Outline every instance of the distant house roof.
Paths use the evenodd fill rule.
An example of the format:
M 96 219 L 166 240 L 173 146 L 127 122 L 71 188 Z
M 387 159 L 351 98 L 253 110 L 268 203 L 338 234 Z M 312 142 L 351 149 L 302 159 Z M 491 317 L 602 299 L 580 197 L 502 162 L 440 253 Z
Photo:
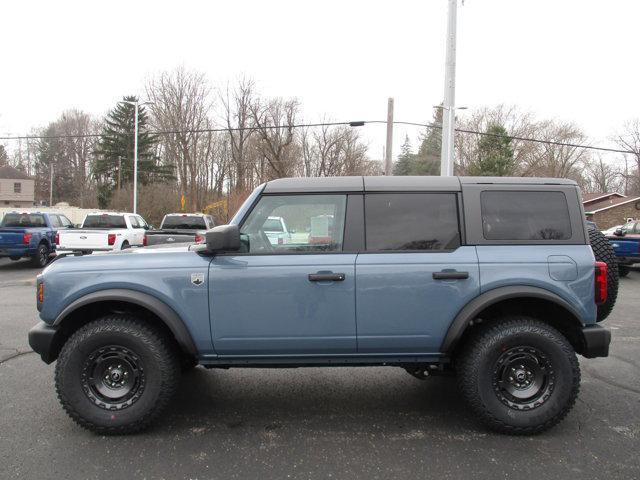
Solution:
M 613 208 L 626 204 L 633 202 L 640 202 L 640 197 L 625 197 L 621 198 L 615 198 L 605 202 L 600 203 L 596 203 L 590 206 L 585 204 L 585 214 L 592 214 L 596 213 Z
M 29 180 L 33 179 L 25 173 L 13 167 L 6 165 L 8 166 L 0 166 L 0 179 L 15 179 Z
M 613 198 L 623 198 L 626 196 L 617 192 L 613 192 L 611 193 L 582 193 L 583 204 L 586 206 L 592 204 L 601 202 L 606 201 Z

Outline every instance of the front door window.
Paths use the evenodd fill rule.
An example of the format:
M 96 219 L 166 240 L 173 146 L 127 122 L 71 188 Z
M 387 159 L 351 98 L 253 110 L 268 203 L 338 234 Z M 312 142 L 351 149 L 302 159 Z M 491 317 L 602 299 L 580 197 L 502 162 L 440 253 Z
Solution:
M 346 195 L 282 195 L 278 196 L 264 196 L 251 212 L 241 228 L 244 252 L 261 254 L 278 253 L 309 253 L 338 252 L 342 250 L 346 201 Z

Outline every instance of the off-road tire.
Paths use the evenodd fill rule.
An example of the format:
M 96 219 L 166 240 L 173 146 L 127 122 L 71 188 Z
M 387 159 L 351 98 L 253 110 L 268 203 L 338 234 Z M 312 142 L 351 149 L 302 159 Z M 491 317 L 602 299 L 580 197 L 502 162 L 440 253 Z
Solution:
M 42 268 L 46 266 L 49 260 L 49 250 L 48 246 L 44 243 L 40 243 L 35 254 L 31 256 L 30 260 L 33 267 Z
M 162 333 L 135 317 L 125 314 L 111 314 L 84 325 L 65 342 L 58 359 L 55 372 L 55 384 L 59 400 L 67 414 L 81 426 L 99 434 L 127 434 L 139 431 L 149 426 L 160 414 L 167 405 L 177 388 L 180 376 L 180 358 L 173 345 Z M 100 396 L 86 380 L 88 370 L 86 366 L 95 359 L 95 353 L 118 348 L 132 352 L 138 363 L 138 372 L 144 375 L 139 383 L 142 387 L 134 400 L 127 407 L 110 409 L 98 405 Z
M 630 267 L 621 265 L 619 265 L 618 268 L 618 273 L 619 277 L 626 277 L 630 272 Z
M 589 239 L 595 257 L 597 261 L 605 262 L 607 265 L 607 300 L 602 304 L 597 306 L 597 322 L 601 321 L 607 318 L 611 312 L 617 299 L 619 279 L 619 268 L 615 253 L 608 239 L 600 231 L 593 229 L 589 229 Z
M 550 428 L 562 420 L 572 408 L 579 392 L 580 382 L 580 369 L 574 350 L 565 337 L 553 327 L 540 321 L 525 316 L 510 316 L 480 327 L 461 348 L 461 352 L 455 360 L 458 386 L 464 398 L 478 419 L 492 430 L 502 433 L 517 435 L 537 434 Z M 516 408 L 508 404 L 495 380 L 495 375 L 500 361 L 506 353 L 513 351 L 519 352 L 521 348 L 539 351 L 544 358 L 545 373 L 549 373 L 547 383 L 551 389 L 545 399 L 538 405 L 528 409 Z

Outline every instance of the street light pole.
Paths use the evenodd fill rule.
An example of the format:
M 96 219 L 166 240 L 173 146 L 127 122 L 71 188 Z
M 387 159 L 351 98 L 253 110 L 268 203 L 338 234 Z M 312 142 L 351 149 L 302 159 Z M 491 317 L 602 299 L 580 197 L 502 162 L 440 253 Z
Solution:
M 152 104 L 152 102 L 144 102 L 140 103 L 138 100 L 132 101 L 124 100 L 120 103 L 126 103 L 134 106 L 134 168 L 133 191 L 134 189 L 133 198 L 133 213 L 137 215 L 137 191 L 138 169 L 138 126 L 139 106 L 142 105 Z
M 138 117 L 139 103 L 137 100 L 134 104 L 134 168 L 133 191 L 134 189 L 133 198 L 133 213 L 137 215 L 137 189 L 138 167 Z
M 456 31 L 457 9 L 457 0 L 448 0 L 448 20 L 446 44 L 445 80 L 443 110 L 443 120 L 441 154 L 441 176 L 453 176 L 454 167 L 454 143 L 455 121 L 455 73 L 456 51 Z

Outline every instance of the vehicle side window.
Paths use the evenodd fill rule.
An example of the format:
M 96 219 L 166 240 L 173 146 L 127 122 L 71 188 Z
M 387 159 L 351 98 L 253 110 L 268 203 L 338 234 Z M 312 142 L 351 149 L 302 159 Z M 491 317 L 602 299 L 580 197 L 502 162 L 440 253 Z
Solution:
M 135 217 L 138 223 L 140 229 L 141 228 L 147 228 L 148 226 L 146 222 L 142 217 L 138 216 Z
M 346 195 L 280 195 L 278 196 L 263 196 L 242 225 L 241 234 L 244 252 L 269 254 L 274 253 L 334 252 L 342 250 L 346 204 Z
M 131 225 L 131 228 L 140 228 L 140 226 L 136 217 L 134 216 L 130 216 L 128 217 Z
M 213 228 L 215 225 L 215 223 L 212 216 L 209 215 L 205 218 L 207 218 L 207 225 L 208 229 Z
M 61 228 L 62 226 L 61 222 L 58 215 L 50 214 L 49 217 L 50 222 L 52 227 L 57 228 Z
M 68 228 L 72 226 L 73 225 L 72 223 L 67 217 L 63 215 L 59 215 L 58 217 L 63 228 Z
M 366 251 L 417 251 L 452 250 L 460 247 L 460 238 L 457 203 L 455 194 L 445 193 L 375 193 L 365 195 Z
M 555 191 L 483 191 L 481 195 L 482 221 L 484 238 L 488 240 L 566 240 L 572 238 L 572 232 L 570 218 L 566 196 L 563 192 Z

